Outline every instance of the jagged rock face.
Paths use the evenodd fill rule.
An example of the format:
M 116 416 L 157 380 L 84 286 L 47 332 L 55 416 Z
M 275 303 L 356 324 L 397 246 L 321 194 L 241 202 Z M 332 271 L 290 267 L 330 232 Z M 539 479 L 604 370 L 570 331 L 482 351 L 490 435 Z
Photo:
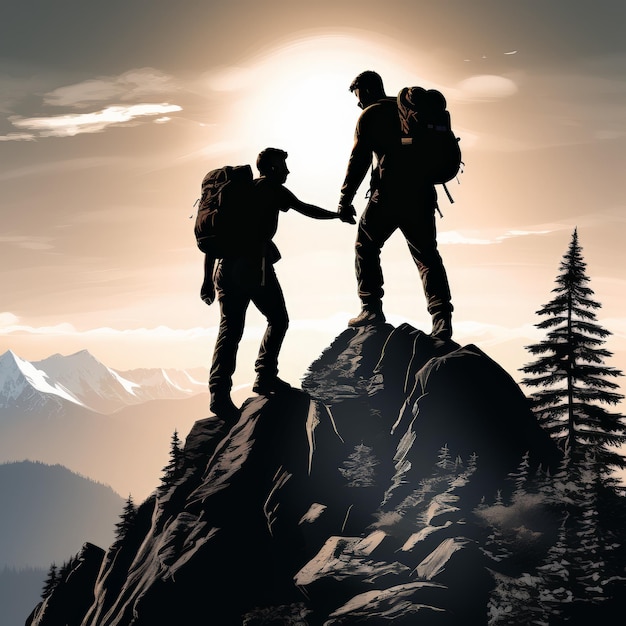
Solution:
M 58 585 L 52 594 L 36 607 L 26 621 L 26 626 L 41 624 L 62 624 L 66 626 L 78 626 L 94 600 L 94 585 L 101 566 L 104 554 L 104 550 L 90 543 L 85 543 L 74 561 L 74 565 L 63 583 Z
M 199 617 L 220 625 L 293 624 L 323 626 L 357 623 L 426 624 L 430 625 L 485 624 L 487 599 L 492 583 L 480 545 L 482 529 L 473 511 L 482 496 L 490 497 L 528 450 L 534 463 L 553 466 L 559 453 L 536 423 L 516 383 L 477 347 L 435 341 L 414 328 L 384 325 L 344 331 L 308 370 L 300 390 L 247 400 L 237 424 L 226 424 L 214 417 L 199 420 L 186 438 L 184 473 L 169 490 L 160 490 L 140 506 L 136 526 L 120 545 L 110 548 L 91 591 L 93 602 L 83 613 L 82 626 L 146 626 L 197 623 Z M 58 625 L 38 609 L 28 626 Z

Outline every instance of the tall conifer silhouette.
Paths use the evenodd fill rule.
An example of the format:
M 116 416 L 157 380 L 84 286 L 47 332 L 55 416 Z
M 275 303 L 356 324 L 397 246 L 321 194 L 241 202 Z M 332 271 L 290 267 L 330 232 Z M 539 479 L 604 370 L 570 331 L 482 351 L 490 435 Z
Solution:
M 135 525 L 137 511 L 131 494 L 129 494 L 124 506 L 122 514 L 120 515 L 120 519 L 115 525 L 115 540 L 112 547 L 119 547 L 123 543 L 125 538 Z
M 554 289 L 555 297 L 536 312 L 544 318 L 536 327 L 547 332 L 546 339 L 525 348 L 538 359 L 520 369 L 529 376 L 523 379 L 523 384 L 539 389 L 531 395 L 533 409 L 541 424 L 563 448 L 567 446 L 571 463 L 579 465 L 588 453 L 593 453 L 601 473 L 608 475 L 612 468 L 626 468 L 626 460 L 615 447 L 626 442 L 626 428 L 623 415 L 607 410 L 606 406 L 616 405 L 625 397 L 616 391 L 619 385 L 610 379 L 623 375 L 620 370 L 605 365 L 605 360 L 613 354 L 603 347 L 610 332 L 597 323 L 595 312 L 602 305 L 594 300 L 594 292 L 587 285 L 586 265 L 575 228 L 568 249 L 562 260 Z
M 180 478 L 183 469 L 184 459 L 184 451 L 177 430 L 174 430 L 170 444 L 169 462 L 163 469 L 163 473 L 159 493 L 162 495 L 168 491 L 175 483 L 178 478 Z

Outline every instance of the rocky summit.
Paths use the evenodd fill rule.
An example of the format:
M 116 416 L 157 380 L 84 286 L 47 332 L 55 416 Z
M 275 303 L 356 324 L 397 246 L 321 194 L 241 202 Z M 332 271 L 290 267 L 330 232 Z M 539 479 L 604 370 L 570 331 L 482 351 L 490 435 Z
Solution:
M 410 326 L 381 325 L 346 330 L 309 366 L 300 389 L 247 399 L 237 422 L 226 423 L 214 415 L 197 421 L 185 439 L 180 471 L 139 505 L 130 527 L 107 551 L 85 546 L 68 576 L 33 610 L 26 626 L 145 626 L 198 624 L 331 626 L 347 624 L 450 625 L 524 624 L 531 621 L 496 621 L 502 612 L 515 615 L 516 606 L 505 598 L 506 586 L 523 585 L 531 600 L 540 584 L 535 576 L 557 540 L 561 520 L 545 494 L 548 477 L 558 474 L 563 455 L 537 423 L 525 397 L 510 375 L 476 346 L 439 341 Z M 526 486 L 532 476 L 544 486 L 539 490 Z

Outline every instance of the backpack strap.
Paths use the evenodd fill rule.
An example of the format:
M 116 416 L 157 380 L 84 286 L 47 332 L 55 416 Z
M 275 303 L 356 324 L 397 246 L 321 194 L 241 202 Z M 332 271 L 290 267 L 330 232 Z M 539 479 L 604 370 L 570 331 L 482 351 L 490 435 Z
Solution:
M 442 185 L 451 204 L 454 203 L 454 200 L 452 196 L 447 187 L 447 185 L 446 183 L 442 183 L 444 184 Z

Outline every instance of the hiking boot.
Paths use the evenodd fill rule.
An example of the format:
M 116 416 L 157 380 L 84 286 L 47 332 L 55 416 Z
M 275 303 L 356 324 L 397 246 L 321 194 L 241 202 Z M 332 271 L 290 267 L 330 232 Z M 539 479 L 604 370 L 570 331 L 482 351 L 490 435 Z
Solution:
M 385 323 L 386 319 L 381 307 L 375 307 L 363 306 L 361 313 L 356 317 L 349 320 L 348 325 L 350 327 L 359 327 L 369 325 L 377 325 Z
M 212 393 L 209 408 L 216 416 L 227 421 L 229 421 L 239 417 L 240 411 L 232 401 L 229 393 L 224 393 L 220 392 L 218 393 Z
M 277 376 L 266 376 L 258 375 L 252 388 L 253 392 L 262 395 L 284 391 L 292 389 L 291 385 Z

